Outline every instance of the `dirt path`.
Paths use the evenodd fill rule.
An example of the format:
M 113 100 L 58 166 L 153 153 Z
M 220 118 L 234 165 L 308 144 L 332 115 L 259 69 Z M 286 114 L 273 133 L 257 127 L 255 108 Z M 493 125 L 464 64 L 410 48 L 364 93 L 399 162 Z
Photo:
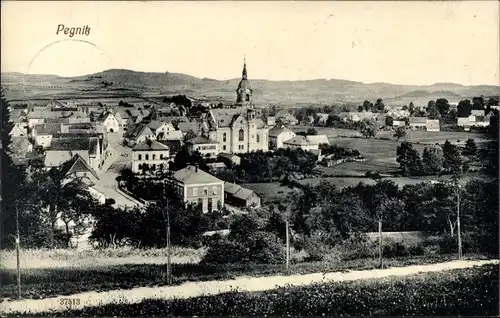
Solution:
M 242 291 L 261 291 L 273 289 L 281 286 L 292 285 L 297 286 L 315 283 L 357 280 L 362 279 L 381 278 L 391 276 L 403 276 L 427 272 L 434 272 L 446 270 L 466 268 L 488 264 L 498 264 L 498 260 L 479 260 L 477 261 L 455 261 L 428 265 L 412 266 L 376 270 L 354 271 L 344 273 L 338 272 L 301 275 L 258 277 L 239 277 L 233 280 L 221 281 L 192 282 L 170 287 L 145 287 L 128 290 L 117 290 L 105 292 L 88 292 L 66 296 L 37 300 L 33 299 L 0 303 L 0 312 L 6 314 L 17 312 L 34 313 L 54 310 L 59 311 L 68 309 L 67 305 L 61 304 L 62 299 L 79 299 L 79 305 L 74 305 L 70 309 L 78 309 L 89 306 L 93 307 L 113 303 L 138 303 L 145 299 L 162 299 L 187 298 L 205 295 L 214 295 L 235 290 Z

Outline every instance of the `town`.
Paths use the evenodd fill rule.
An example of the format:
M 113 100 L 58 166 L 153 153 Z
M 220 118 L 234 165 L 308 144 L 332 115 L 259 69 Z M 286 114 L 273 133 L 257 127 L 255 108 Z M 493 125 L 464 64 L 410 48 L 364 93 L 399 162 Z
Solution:
M 226 10 L 189 7 L 189 3 L 127 3 L 133 14 L 103 3 L 96 17 L 74 3 L 70 12 L 53 3 L 53 8 L 80 19 L 61 24 L 45 21 L 51 37 L 43 38 L 36 29 L 18 32 L 20 52 L 9 54 L 10 64 L 2 69 L 1 99 L 2 143 L 2 169 L 0 207 L 0 311 L 7 316 L 365 316 L 498 315 L 499 193 L 498 147 L 500 86 L 488 50 L 481 50 L 486 66 L 477 65 L 471 47 L 483 48 L 480 24 L 493 7 L 484 7 L 473 21 L 456 13 L 453 27 L 435 22 L 459 9 L 450 4 L 445 11 L 431 3 L 427 9 L 395 7 L 390 20 L 379 4 L 366 12 L 360 6 L 346 11 L 340 4 L 318 4 L 284 3 L 281 10 L 262 3 L 268 10 L 234 5 Z M 453 33 L 462 39 L 471 52 L 448 51 Z M 23 54 L 37 36 L 51 43 Z M 410 39 L 399 36 L 396 46 L 391 32 L 396 29 Z M 420 23 L 419 35 L 407 33 L 415 29 L 413 18 Z M 128 36 L 109 43 L 117 31 Z M 158 30 L 158 35 L 145 37 L 145 30 Z M 471 27 L 456 31 L 459 20 Z M 431 18 L 425 24 L 418 12 Z M 15 30 L 14 21 L 5 22 Z M 439 40 L 430 40 L 434 31 Z M 10 10 L 21 4 L 8 4 Z

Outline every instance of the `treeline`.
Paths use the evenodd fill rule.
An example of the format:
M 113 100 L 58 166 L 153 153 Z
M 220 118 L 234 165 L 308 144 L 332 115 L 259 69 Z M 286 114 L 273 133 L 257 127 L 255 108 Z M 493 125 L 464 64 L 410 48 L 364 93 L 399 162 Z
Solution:
M 226 168 L 216 172 L 216 176 L 223 180 L 230 182 L 245 183 L 271 182 L 281 180 L 286 174 L 295 173 L 305 176 L 313 175 L 313 170 L 316 165 L 317 155 L 301 149 L 286 149 L 279 149 L 274 152 L 268 152 L 258 151 L 244 154 L 240 154 L 241 158 L 241 165 L 231 165 Z
M 168 96 L 163 98 L 163 102 L 166 103 L 174 103 L 177 105 L 182 105 L 188 109 L 192 107 L 193 105 L 191 100 L 185 95 L 175 95 L 173 96 Z

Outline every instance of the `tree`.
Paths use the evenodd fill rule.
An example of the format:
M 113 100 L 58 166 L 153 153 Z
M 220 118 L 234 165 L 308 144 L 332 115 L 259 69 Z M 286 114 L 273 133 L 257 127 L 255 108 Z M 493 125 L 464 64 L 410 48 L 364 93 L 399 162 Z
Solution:
M 406 131 L 405 127 L 400 126 L 398 127 L 397 127 L 393 136 L 396 137 L 399 142 L 399 139 L 405 137 L 406 135 Z
M 450 109 L 449 101 L 447 99 L 443 98 L 440 98 L 436 100 L 436 105 L 437 109 L 442 117 L 445 117 L 448 113 Z
M 385 125 L 388 127 L 392 127 L 393 125 L 394 120 L 392 116 L 387 116 L 385 120 Z
M 439 174 L 442 168 L 442 157 L 439 153 L 437 148 L 433 147 L 425 147 L 423 151 L 422 158 L 422 164 L 423 172 L 426 174 Z
M 466 117 L 470 116 L 472 108 L 472 106 L 470 100 L 466 99 L 467 100 L 461 100 L 458 105 L 457 108 L 457 117 Z
M 476 158 L 477 154 L 477 146 L 474 140 L 470 138 L 466 140 L 465 147 L 465 148 L 462 153 L 463 155 L 467 156 L 470 160 L 474 160 Z
M 415 111 L 415 107 L 413 102 L 410 102 L 408 110 L 409 110 L 411 116 L 413 116 L 413 115 Z
M 458 147 L 447 140 L 446 140 L 443 146 L 443 167 L 448 171 L 456 175 L 457 175 L 463 172 L 463 160 L 460 155 Z
M 422 165 L 419 153 L 413 148 L 411 143 L 404 141 L 397 148 L 396 155 L 397 153 L 397 161 L 400 165 L 400 167 L 404 175 L 414 175 L 419 174 L 422 170 Z
M 379 112 L 383 112 L 385 108 L 385 106 L 382 99 L 380 97 L 376 102 L 374 106 L 377 111 Z
M 374 120 L 370 120 L 366 119 L 361 123 L 361 127 L 360 131 L 364 137 L 368 138 L 375 137 L 376 134 L 378 129 L 376 122 Z
M 440 116 L 440 114 L 436 105 L 436 102 L 432 100 L 430 102 L 429 100 L 426 110 L 427 114 L 430 119 L 438 119 Z
M 408 106 L 406 105 L 405 104 L 402 108 L 403 111 L 408 110 Z
M 364 110 L 363 106 L 361 105 L 359 105 L 358 108 L 358 112 L 363 112 Z
M 373 103 L 370 102 L 366 100 L 364 101 L 362 106 L 365 111 L 371 111 L 373 107 Z
M 306 133 L 308 135 L 317 135 L 318 133 L 318 131 L 314 128 L 309 128 Z
M 472 109 L 478 110 L 482 110 L 485 109 L 485 104 L 486 106 L 485 100 L 483 96 L 479 96 L 481 97 L 473 97 L 472 102 Z

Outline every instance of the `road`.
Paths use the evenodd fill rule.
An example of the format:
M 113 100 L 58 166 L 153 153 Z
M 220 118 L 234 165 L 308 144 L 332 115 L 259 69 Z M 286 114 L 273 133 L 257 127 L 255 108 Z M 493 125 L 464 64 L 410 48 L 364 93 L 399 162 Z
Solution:
M 115 206 L 124 208 L 129 207 L 141 206 L 142 204 L 118 190 L 116 178 L 119 174 L 120 170 L 126 166 L 130 166 L 131 162 L 131 155 L 132 153 L 131 148 L 126 147 L 121 144 L 123 138 L 121 133 L 108 133 L 108 146 L 106 152 L 107 157 L 99 174 L 99 180 L 94 187 L 99 191 L 103 193 L 107 198 L 111 198 L 115 200 Z
M 45 299 L 33 299 L 10 301 L 0 303 L 0 310 L 4 315 L 14 313 L 39 313 L 51 311 L 60 311 L 70 309 L 63 305 L 61 299 L 79 299 L 79 305 L 73 305 L 71 309 L 80 309 L 84 307 L 95 307 L 113 303 L 130 304 L 138 303 L 146 299 L 179 299 L 195 297 L 206 295 L 215 295 L 236 290 L 250 292 L 270 290 L 286 286 L 302 286 L 311 284 L 381 278 L 392 276 L 404 276 L 428 272 L 435 272 L 456 269 L 461 269 L 490 264 L 498 264 L 498 260 L 456 261 L 426 265 L 420 265 L 382 269 L 344 272 L 320 273 L 301 275 L 254 277 L 240 277 L 232 280 L 220 281 L 188 282 L 177 286 L 165 287 L 143 287 L 126 290 L 116 290 L 104 292 L 88 292 Z

